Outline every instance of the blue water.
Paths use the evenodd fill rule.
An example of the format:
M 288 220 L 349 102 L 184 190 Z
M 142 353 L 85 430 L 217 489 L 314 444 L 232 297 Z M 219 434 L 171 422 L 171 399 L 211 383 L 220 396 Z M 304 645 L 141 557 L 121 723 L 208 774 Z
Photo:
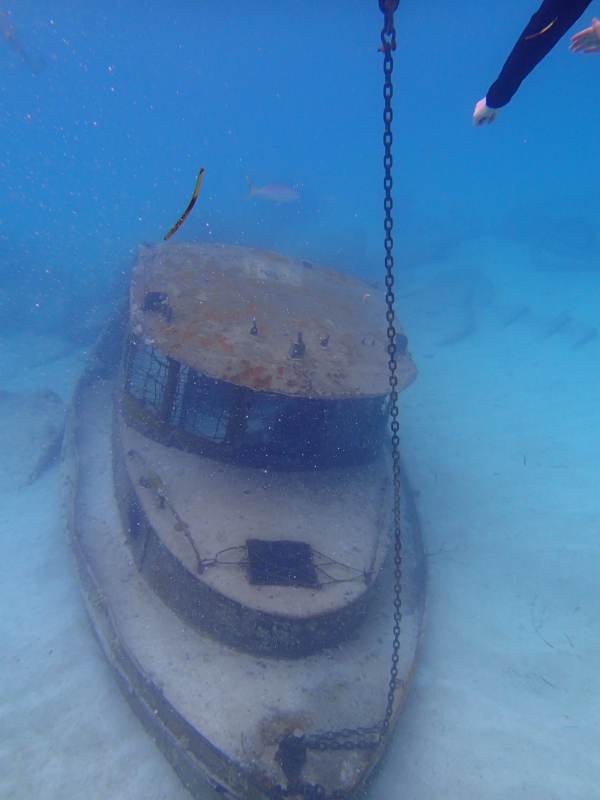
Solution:
M 82 346 L 90 344 L 114 301 L 124 293 L 128 270 L 138 243 L 160 240 L 187 206 L 201 165 L 205 173 L 198 201 L 175 240 L 227 242 L 270 249 L 334 266 L 372 281 L 383 279 L 382 56 L 377 52 L 382 19 L 376 0 L 329 3 L 307 0 L 216 2 L 43 2 L 2 0 L 2 8 L 31 59 L 44 58 L 43 70 L 34 76 L 8 43 L 0 39 L 0 338 L 21 335 L 58 336 Z M 521 279 L 515 253 L 529 252 L 532 266 L 526 296 L 509 295 L 508 307 L 526 301 L 536 323 L 511 332 L 512 344 L 493 352 L 497 363 L 540 342 L 562 312 L 573 314 L 569 347 L 600 323 L 595 303 L 600 265 L 598 153 L 600 58 L 569 53 L 565 37 L 531 75 L 491 127 L 472 128 L 473 107 L 490 86 L 539 0 L 507 0 L 501 3 L 448 0 L 402 0 L 396 18 L 398 45 L 394 65 L 394 238 L 399 292 L 430 283 L 432 265 L 454 263 L 468 249 L 471 284 L 462 301 L 482 321 L 493 295 L 502 296 Z M 441 289 L 420 318 L 408 315 L 424 359 L 431 359 L 434 347 L 460 332 L 460 322 L 436 327 L 445 290 Z M 591 341 L 569 359 L 570 387 L 593 384 L 597 342 Z M 248 176 L 258 186 L 283 183 L 300 193 L 300 202 L 278 205 L 248 196 Z M 552 357 L 531 358 L 541 370 L 540 385 L 559 390 L 568 379 L 552 372 Z M 537 388 L 518 382 L 514 414 L 534 404 Z M 551 441 L 580 440 L 586 433 L 574 423 L 573 431 L 549 436 Z M 575 389 L 565 407 L 575 420 L 581 411 Z M 600 7 L 593 3 L 573 30 L 584 28 Z M 489 242 L 504 242 L 506 256 L 491 258 Z M 471 276 L 479 263 L 486 270 L 485 287 Z M 598 520 L 592 495 L 583 497 L 591 519 Z M 439 796 L 462 797 L 456 781 Z M 586 761 L 582 787 L 594 773 Z M 587 398 L 586 426 L 594 416 Z M 567 759 L 565 774 L 577 771 Z M 553 407 L 554 421 L 565 411 Z M 581 797 L 577 782 L 570 796 Z
M 200 165 L 206 168 L 200 199 L 178 238 L 235 242 L 272 248 L 323 261 L 371 278 L 381 271 L 381 54 L 377 53 L 380 13 L 376 3 L 263 2 L 221 3 L 40 3 L 3 1 L 15 31 L 33 58 L 45 58 L 43 72 L 35 77 L 5 43 L 0 52 L 2 157 L 0 207 L 3 290 L 2 326 L 25 325 L 41 329 L 62 323 L 111 290 L 138 242 L 159 240 L 187 205 Z M 499 10 L 486 3 L 403 2 L 397 15 L 398 45 L 395 66 L 395 216 L 399 259 L 414 263 L 446 255 L 461 240 L 476 233 L 498 232 L 523 239 L 548 236 L 549 219 L 561 226 L 550 235 L 592 251 L 596 248 L 598 193 L 593 161 L 600 111 L 593 99 L 598 80 L 595 60 L 571 54 L 561 42 L 529 79 L 494 128 L 474 131 L 469 122 L 474 104 L 488 89 L 535 4 L 512 1 Z M 280 183 L 297 187 L 302 202 L 278 207 L 246 200 L 248 175 L 257 185 Z

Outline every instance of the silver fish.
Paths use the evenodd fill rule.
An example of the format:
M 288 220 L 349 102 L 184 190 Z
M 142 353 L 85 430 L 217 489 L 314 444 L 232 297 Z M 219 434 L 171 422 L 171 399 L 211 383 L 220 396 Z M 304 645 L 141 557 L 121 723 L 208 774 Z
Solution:
M 260 188 L 254 186 L 250 178 L 247 178 L 250 187 L 250 191 L 247 199 L 257 196 L 276 203 L 278 205 L 295 201 L 300 200 L 300 195 L 294 190 L 282 185 L 273 184 L 264 186 Z

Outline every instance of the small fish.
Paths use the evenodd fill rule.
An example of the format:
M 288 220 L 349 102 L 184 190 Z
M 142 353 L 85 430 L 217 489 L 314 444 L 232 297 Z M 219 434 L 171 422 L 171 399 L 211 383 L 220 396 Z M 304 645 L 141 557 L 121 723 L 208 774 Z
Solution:
M 578 340 L 574 344 L 571 349 L 573 350 L 578 349 L 593 341 L 595 341 L 598 337 L 598 329 L 592 326 L 591 325 L 586 334 L 584 335 Z
M 0 35 L 21 59 L 34 75 L 38 75 L 41 71 L 44 65 L 44 59 L 39 59 L 35 61 L 30 58 L 23 44 L 17 37 L 13 27 L 9 19 L 10 12 L 5 12 L 0 1 Z
M 510 311 L 505 315 L 504 321 L 502 327 L 506 328 L 519 321 L 523 319 L 531 312 L 528 306 L 524 304 L 520 304 L 520 305 Z
M 562 331 L 572 320 L 571 316 L 565 313 L 564 313 L 549 325 L 544 336 L 542 337 L 541 341 L 544 341 Z
M 300 196 L 296 191 L 285 186 L 276 184 L 268 185 L 258 188 L 254 186 L 250 178 L 247 178 L 250 187 L 250 191 L 247 199 L 258 196 L 270 201 L 274 202 L 278 205 L 295 201 L 300 200 Z

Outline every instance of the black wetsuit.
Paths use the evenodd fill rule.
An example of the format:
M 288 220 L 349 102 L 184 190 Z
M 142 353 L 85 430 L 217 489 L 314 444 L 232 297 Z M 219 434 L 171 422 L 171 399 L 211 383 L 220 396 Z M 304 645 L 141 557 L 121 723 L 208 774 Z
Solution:
M 510 101 L 522 82 L 591 4 L 592 0 L 544 0 L 538 11 L 533 15 L 509 56 L 498 78 L 487 92 L 486 105 L 493 109 L 503 107 Z

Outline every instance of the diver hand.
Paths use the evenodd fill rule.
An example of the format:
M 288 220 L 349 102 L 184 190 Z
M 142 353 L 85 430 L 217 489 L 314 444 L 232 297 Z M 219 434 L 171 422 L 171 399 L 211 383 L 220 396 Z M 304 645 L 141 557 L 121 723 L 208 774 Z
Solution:
M 487 106 L 485 97 L 476 104 L 473 116 L 473 124 L 475 127 L 479 127 L 483 125 L 492 123 L 498 115 L 500 109 L 492 109 Z
M 596 52 L 600 52 L 600 21 L 595 18 L 592 21 L 592 26 L 574 35 L 571 39 L 569 49 L 574 52 L 578 52 L 582 51 L 585 54 Z

